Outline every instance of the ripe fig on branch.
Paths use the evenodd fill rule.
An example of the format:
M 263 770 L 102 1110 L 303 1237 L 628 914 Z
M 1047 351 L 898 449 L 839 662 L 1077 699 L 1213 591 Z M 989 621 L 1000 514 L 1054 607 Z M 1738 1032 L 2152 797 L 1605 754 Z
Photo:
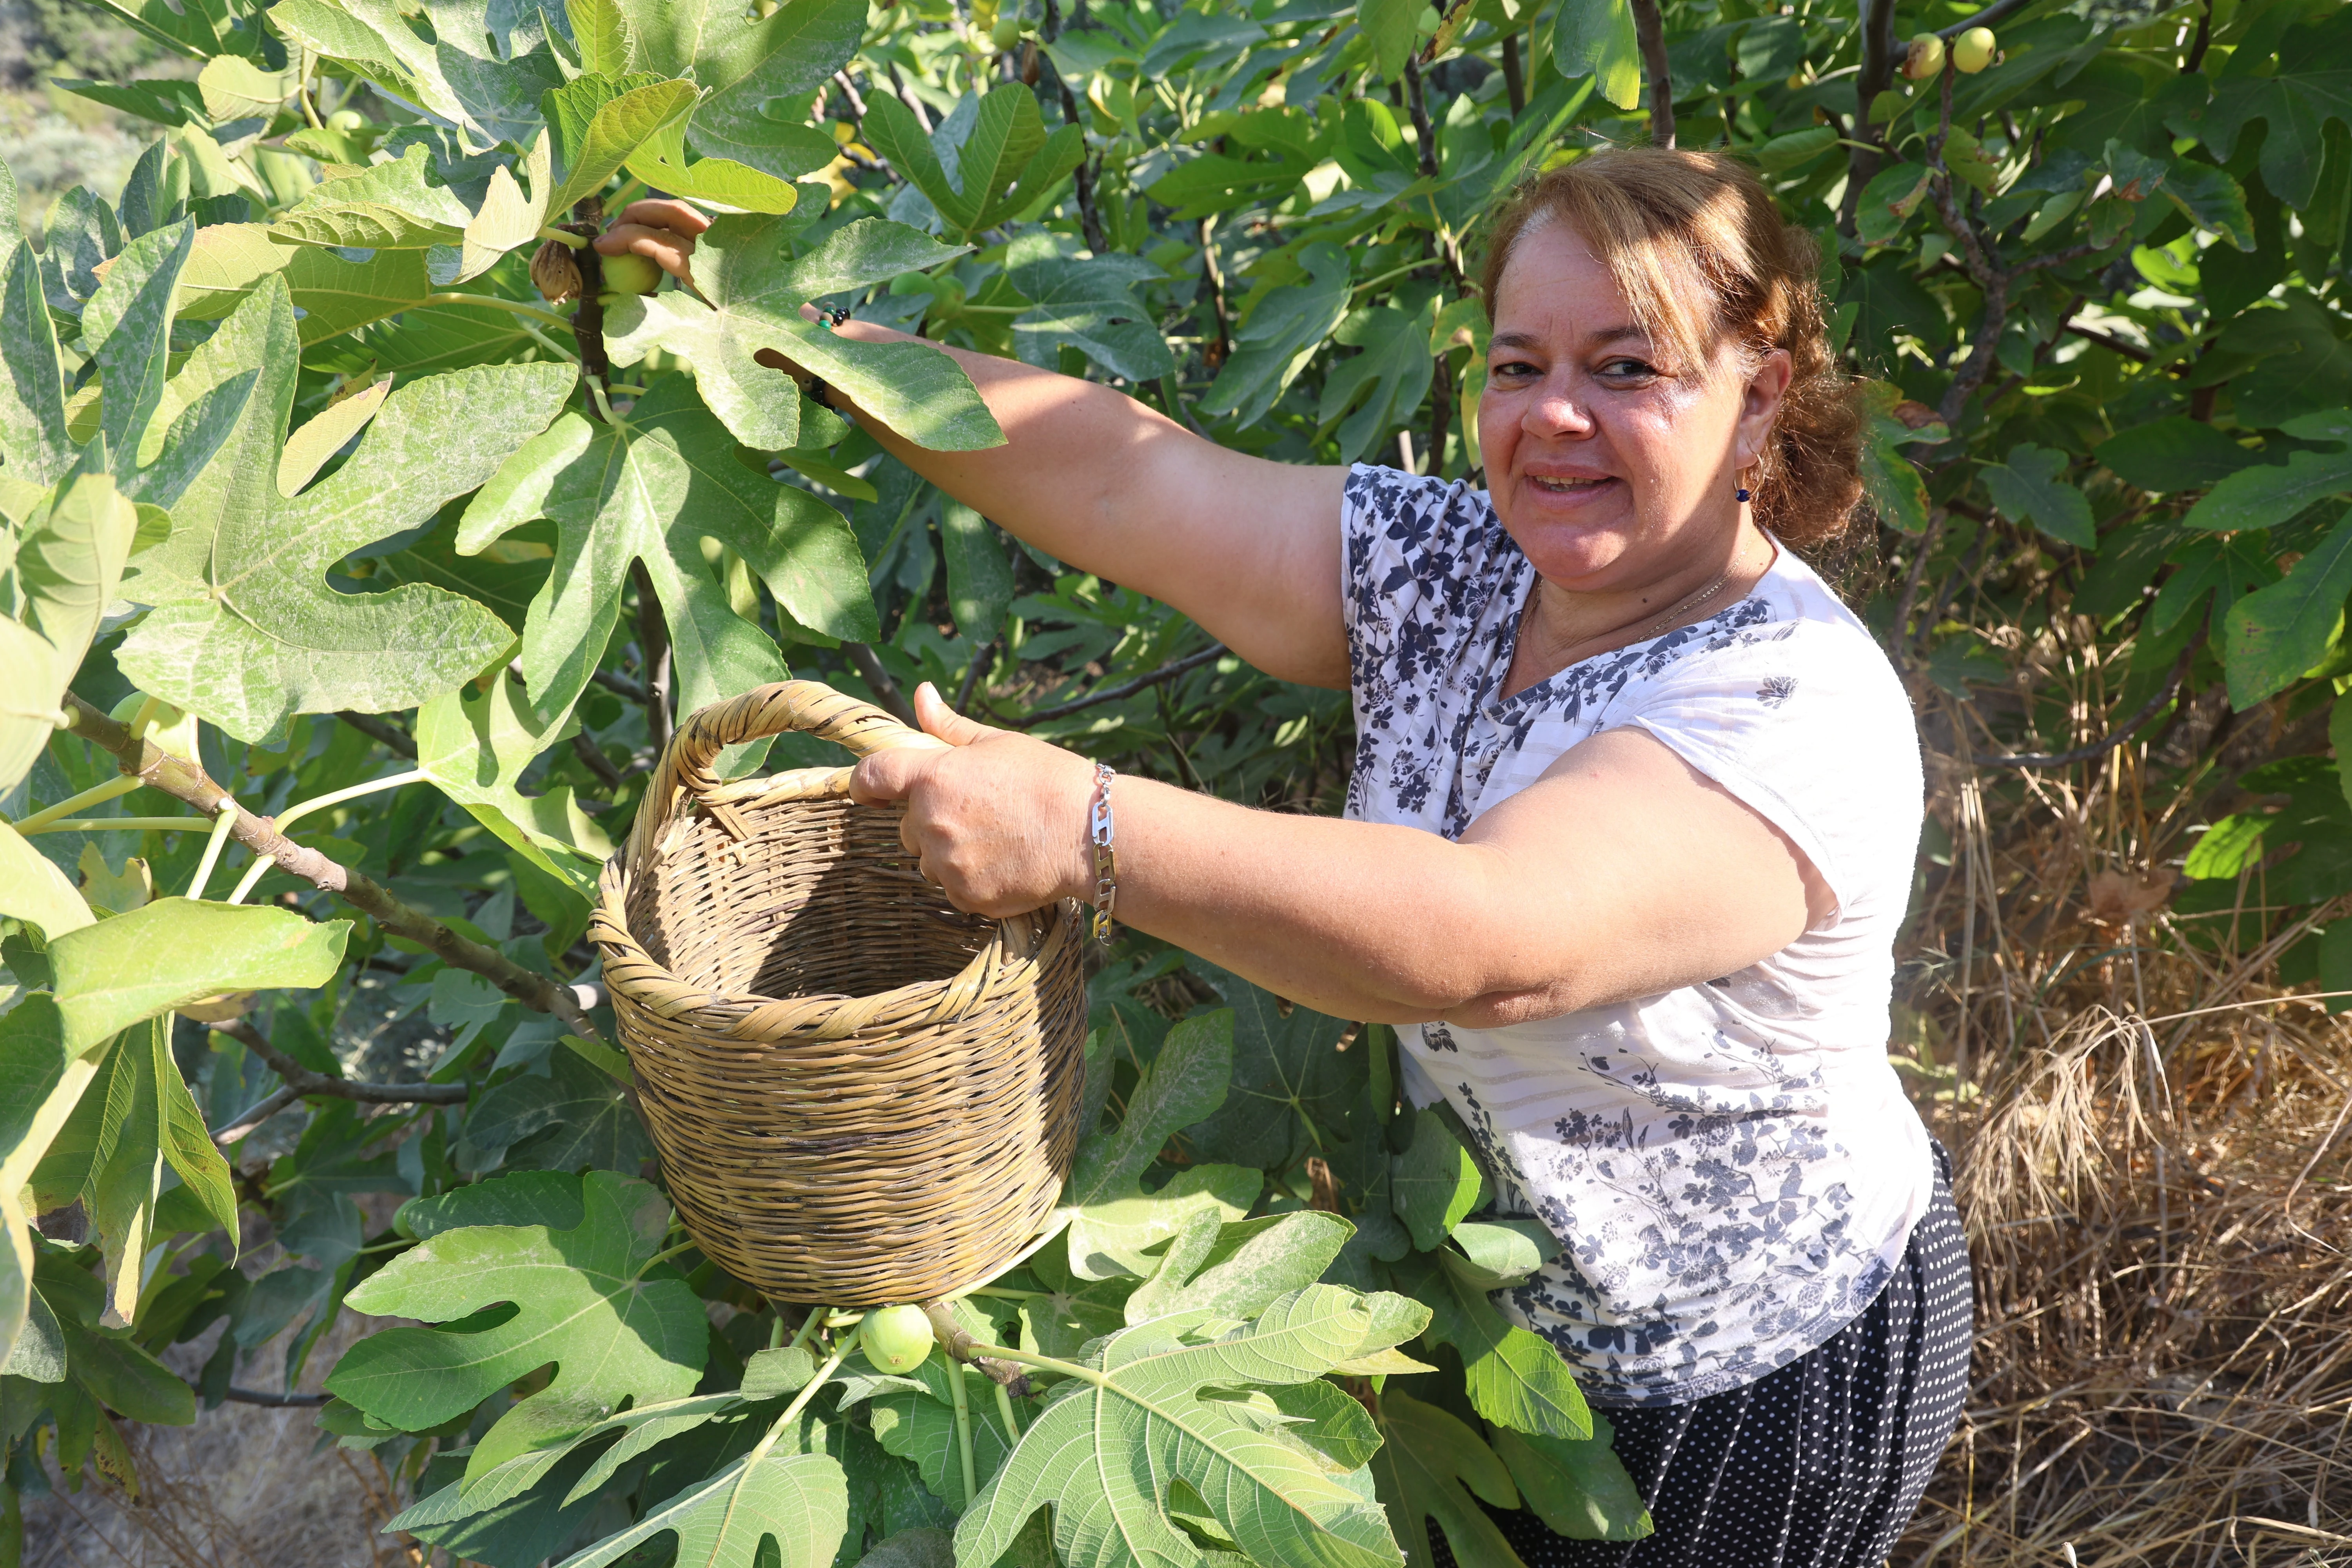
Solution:
M 663 275 L 661 267 L 650 258 L 631 252 L 617 256 L 602 257 L 602 273 L 605 289 L 624 294 L 647 295 L 655 291 Z
M 1941 37 L 1935 33 L 1924 33 L 1912 38 L 1901 68 L 1904 75 L 1913 80 L 1929 79 L 1940 73 L 1945 64 L 1946 49 Z
M 1992 29 L 1983 26 L 1969 28 L 1956 41 L 1952 51 L 1954 65 L 1963 74 L 1975 74 L 1983 70 L 1992 62 L 1996 50 L 1996 38 Z
M 868 1313 L 861 1327 L 860 1341 L 868 1360 L 880 1372 L 901 1374 L 919 1365 L 929 1355 L 936 1341 L 933 1327 L 920 1306 L 901 1303 Z

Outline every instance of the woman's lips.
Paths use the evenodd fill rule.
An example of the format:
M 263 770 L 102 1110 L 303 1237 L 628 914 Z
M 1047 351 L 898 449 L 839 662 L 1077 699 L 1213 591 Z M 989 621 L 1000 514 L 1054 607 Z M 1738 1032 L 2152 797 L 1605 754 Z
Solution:
M 1527 481 L 1531 488 L 1543 494 L 1571 498 L 1581 498 L 1592 495 L 1618 482 L 1613 477 L 1601 476 L 1597 477 L 1528 475 Z

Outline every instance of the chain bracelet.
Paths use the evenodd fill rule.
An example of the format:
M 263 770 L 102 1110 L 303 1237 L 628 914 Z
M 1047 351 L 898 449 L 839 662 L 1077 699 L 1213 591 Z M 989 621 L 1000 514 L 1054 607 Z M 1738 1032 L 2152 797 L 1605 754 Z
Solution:
M 1113 814 L 1109 790 L 1115 772 L 1108 763 L 1096 763 L 1096 794 L 1090 815 L 1089 831 L 1096 883 L 1091 930 L 1094 939 L 1107 946 L 1112 942 L 1117 889 Z

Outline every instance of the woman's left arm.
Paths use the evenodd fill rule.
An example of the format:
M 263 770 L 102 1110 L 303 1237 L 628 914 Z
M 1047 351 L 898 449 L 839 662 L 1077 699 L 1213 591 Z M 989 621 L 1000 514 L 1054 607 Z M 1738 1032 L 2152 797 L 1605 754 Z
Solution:
M 1645 732 L 1607 731 L 1567 752 L 1538 782 L 1483 816 L 1458 844 L 1419 829 L 1254 810 L 1148 780 L 1120 776 L 1113 786 L 1119 920 L 1328 1015 L 1390 1024 L 1444 1020 L 1477 1028 L 1546 1017 L 1728 975 L 1785 947 L 1832 908 L 1829 889 L 1803 855 L 1770 823 Z M 1086 825 L 1095 789 L 1093 764 L 1059 747 L 959 718 L 927 687 L 917 702 L 926 728 L 954 749 L 882 752 L 859 763 L 854 790 L 865 802 L 906 801 L 905 841 L 959 908 L 1002 917 L 1066 896 L 1090 902 L 1095 886 Z

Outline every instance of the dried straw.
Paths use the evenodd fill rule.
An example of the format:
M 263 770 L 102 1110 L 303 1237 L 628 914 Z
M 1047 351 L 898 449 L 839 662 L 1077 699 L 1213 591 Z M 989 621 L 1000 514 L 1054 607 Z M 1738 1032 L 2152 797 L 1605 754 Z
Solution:
M 2089 766 L 2017 780 L 1945 764 L 1929 804 L 1954 840 L 1950 868 L 1931 875 L 1914 928 L 1905 989 L 1921 1108 L 1957 1156 L 1956 1193 L 1969 1231 L 1979 1311 L 1972 1398 L 1945 1464 L 1893 1563 L 1907 1565 L 2352 1564 L 2352 1030 L 2318 1000 L 2279 983 L 2276 962 L 2306 931 L 2344 913 L 2337 906 L 2290 911 L 2268 941 L 2238 948 L 2228 917 L 2184 917 L 2164 907 L 2166 885 L 2189 841 L 2188 827 L 2248 804 L 2215 788 L 2268 755 L 2311 750 L 2311 737 L 2259 710 L 2216 736 L 2220 704 L 2195 703 L 2158 763 L 2130 745 Z M 2085 729 L 2095 728 L 2129 649 L 2100 649 L 2087 623 L 2062 618 L 2020 656 L 2033 690 L 2074 685 Z M 1999 698 L 1969 710 L 1948 706 L 1942 732 L 1984 748 L 1983 714 Z M 2259 868 L 2236 890 L 2241 910 L 2262 910 L 2267 892 Z

